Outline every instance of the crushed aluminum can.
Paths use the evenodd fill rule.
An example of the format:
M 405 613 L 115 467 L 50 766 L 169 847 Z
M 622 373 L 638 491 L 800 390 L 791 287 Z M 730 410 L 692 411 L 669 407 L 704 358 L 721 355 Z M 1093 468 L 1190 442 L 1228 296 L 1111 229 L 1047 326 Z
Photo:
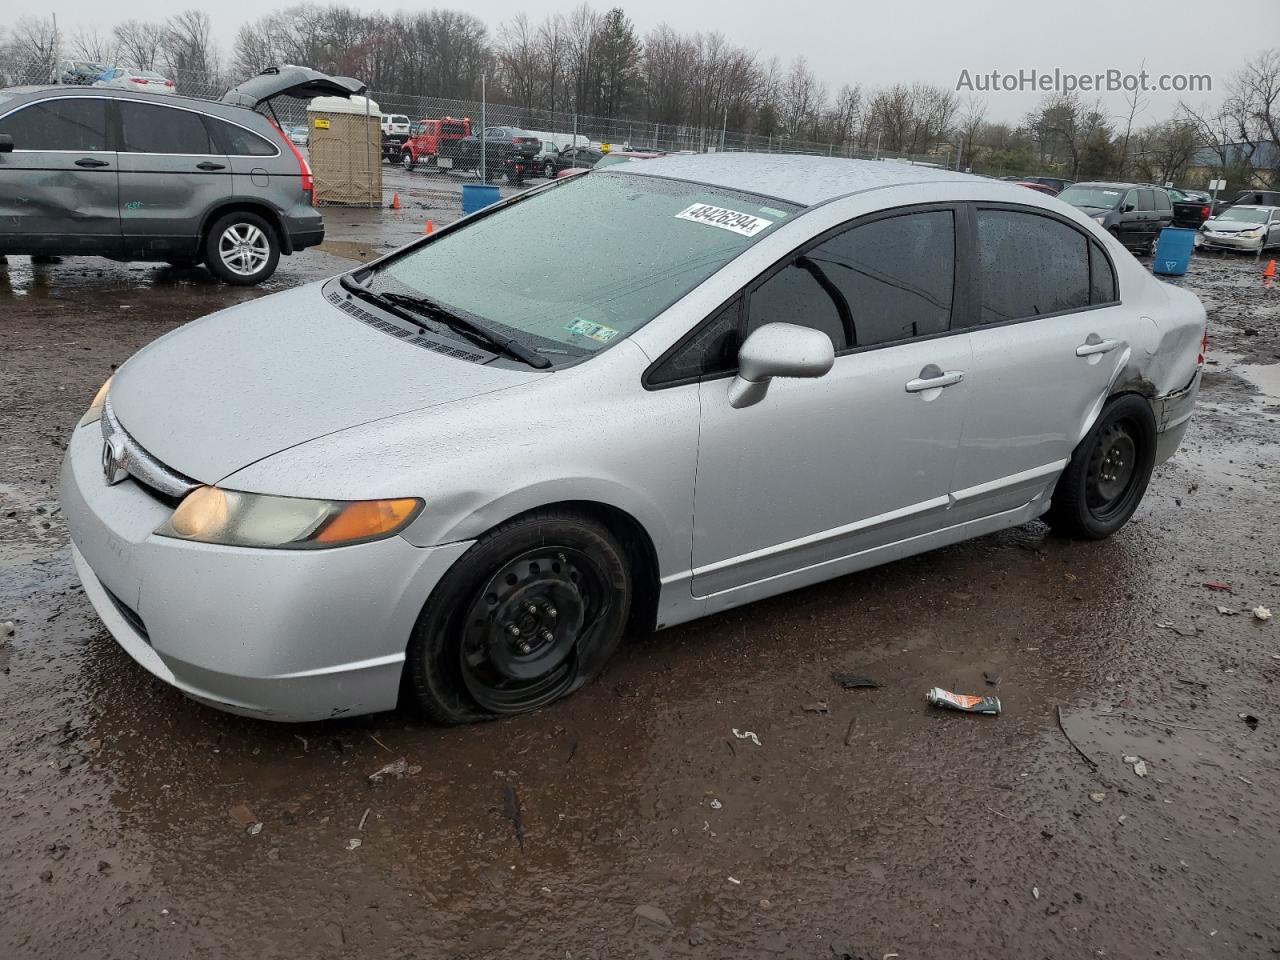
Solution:
M 992 715 L 999 715 L 1001 708 L 999 697 L 989 695 L 981 696 L 956 694 L 936 686 L 926 693 L 926 701 L 931 705 L 963 712 Z

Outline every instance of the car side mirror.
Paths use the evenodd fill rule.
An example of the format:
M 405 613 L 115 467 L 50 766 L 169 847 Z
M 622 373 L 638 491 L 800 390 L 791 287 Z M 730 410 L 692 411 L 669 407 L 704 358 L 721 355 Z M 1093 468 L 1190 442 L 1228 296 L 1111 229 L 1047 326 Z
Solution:
M 14 141 L 12 135 L 8 134 L 0 134 L 0 153 L 8 153 L 14 151 Z
M 1121 212 L 1124 213 L 1131 212 L 1136 209 L 1135 204 L 1131 203 L 1127 203 L 1123 205 Z
M 729 385 L 728 397 L 731 408 L 740 408 L 752 405 L 764 398 L 773 377 L 814 378 L 823 376 L 832 368 L 835 356 L 832 340 L 823 332 L 810 328 L 788 323 L 775 322 L 763 325 L 748 336 L 738 353 L 738 372 Z

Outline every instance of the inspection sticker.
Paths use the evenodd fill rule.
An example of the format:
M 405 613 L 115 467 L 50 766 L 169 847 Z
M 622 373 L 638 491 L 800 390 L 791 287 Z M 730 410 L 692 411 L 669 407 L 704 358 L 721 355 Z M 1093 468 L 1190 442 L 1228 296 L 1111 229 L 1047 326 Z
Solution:
M 774 221 L 768 220 L 728 209 L 705 204 L 693 204 L 675 215 L 676 219 L 682 219 L 714 226 L 750 237 L 771 226 Z
M 588 337 L 602 343 L 607 343 L 618 336 L 618 330 L 577 317 L 568 323 L 565 328 L 573 333 Z

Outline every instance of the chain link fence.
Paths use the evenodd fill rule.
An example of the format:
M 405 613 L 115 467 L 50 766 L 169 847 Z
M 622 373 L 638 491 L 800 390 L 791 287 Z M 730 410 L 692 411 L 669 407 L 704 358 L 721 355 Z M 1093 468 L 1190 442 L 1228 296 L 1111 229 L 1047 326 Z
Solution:
M 415 172 L 440 172 L 445 163 L 457 175 L 480 177 L 479 164 L 437 159 L 455 149 L 443 140 L 461 139 L 465 128 L 478 135 L 483 127 L 508 127 L 527 132 L 542 143 L 528 175 L 541 176 L 553 151 L 575 146 L 665 153 L 735 151 L 811 154 L 851 158 L 896 160 L 946 168 L 954 164 L 949 146 L 937 154 L 911 155 L 853 145 L 738 131 L 721 126 L 659 124 L 647 121 L 586 115 L 567 111 L 530 110 L 509 104 L 404 95 L 393 91 L 370 91 L 368 97 L 376 106 L 371 122 L 383 128 L 374 137 L 383 163 L 400 164 Z M 380 199 L 346 202 L 381 203 L 383 170 L 370 168 L 367 145 L 363 141 L 346 155 L 340 150 L 326 150 L 323 158 L 312 153 L 312 163 L 346 165 L 329 173 L 343 182 L 366 178 L 366 190 L 350 190 L 351 195 Z M 91 90 L 93 65 L 64 60 L 53 66 L 0 64 L 0 86 L 40 85 L 71 80 Z M 305 150 L 316 133 L 317 113 L 309 114 L 307 101 L 283 97 L 260 109 L 277 120 L 296 145 Z M 234 82 L 218 77 L 178 74 L 170 77 L 176 95 L 216 101 Z M 506 148 L 497 146 L 497 156 L 485 156 L 491 177 L 502 177 Z M 389 129 L 381 121 L 386 115 L 408 123 L 408 133 L 401 125 Z M 403 144 L 411 135 L 428 134 L 407 151 Z M 111 84 L 131 89 L 127 75 Z M 572 159 L 553 160 L 553 165 L 573 165 Z M 410 153 L 411 163 L 403 164 L 404 153 Z M 465 126 L 442 121 L 466 121 Z

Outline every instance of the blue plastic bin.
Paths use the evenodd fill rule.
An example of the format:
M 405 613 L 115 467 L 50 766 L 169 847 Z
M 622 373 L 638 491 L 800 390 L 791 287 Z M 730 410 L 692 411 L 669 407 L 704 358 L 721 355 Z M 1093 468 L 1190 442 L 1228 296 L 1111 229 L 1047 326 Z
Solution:
M 1166 227 L 1161 230 L 1158 240 L 1152 267 L 1154 273 L 1169 276 L 1181 276 L 1187 272 L 1194 245 L 1194 241 L 1197 231 L 1193 229 Z
M 462 188 L 462 208 L 464 213 L 469 214 L 498 202 L 500 198 L 498 185 L 464 184 Z

